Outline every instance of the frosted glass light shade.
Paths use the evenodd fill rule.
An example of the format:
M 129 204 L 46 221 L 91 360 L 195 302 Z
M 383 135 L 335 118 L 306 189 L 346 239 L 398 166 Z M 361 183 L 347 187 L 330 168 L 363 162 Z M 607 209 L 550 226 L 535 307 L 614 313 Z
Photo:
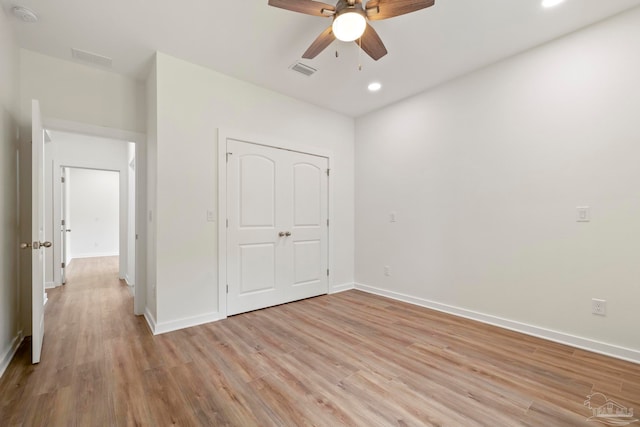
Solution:
M 362 14 L 355 12 L 345 12 L 338 15 L 334 20 L 332 26 L 333 33 L 338 40 L 348 42 L 353 41 L 361 37 L 365 30 L 366 26 L 366 19 Z

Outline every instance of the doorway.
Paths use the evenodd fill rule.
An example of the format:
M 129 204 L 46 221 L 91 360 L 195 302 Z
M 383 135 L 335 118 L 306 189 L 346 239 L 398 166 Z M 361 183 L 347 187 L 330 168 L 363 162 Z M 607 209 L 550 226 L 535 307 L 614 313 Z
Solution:
M 63 170 L 71 167 L 88 169 L 120 171 L 120 194 L 129 196 L 120 198 L 119 220 L 120 228 L 118 253 L 119 277 L 125 280 L 134 296 L 134 314 L 141 315 L 145 313 L 146 299 L 146 238 L 147 234 L 146 211 L 146 136 L 139 133 L 54 119 L 45 119 L 44 123 L 51 142 L 47 143 L 46 150 L 53 150 L 55 156 L 50 157 L 45 167 L 46 176 L 54 184 L 50 196 L 45 202 L 53 213 L 45 228 L 57 243 L 46 267 L 49 277 L 46 284 L 53 287 L 62 285 L 62 207 L 61 182 Z M 70 232 L 65 234 L 72 235 L 75 231 L 70 224 Z M 59 143 L 64 133 L 66 143 Z
M 120 224 L 120 217 L 121 201 L 124 195 L 120 194 L 120 171 L 114 171 L 66 167 L 62 167 L 61 192 L 62 199 L 60 203 L 62 216 L 60 229 L 61 263 L 61 272 L 62 284 L 66 284 L 66 269 L 72 260 L 84 258 L 111 257 L 120 258 L 120 228 L 127 224 Z
M 25 207 L 20 216 L 21 253 L 20 258 L 22 328 L 26 336 L 32 335 L 32 363 L 39 363 L 44 333 L 44 306 L 48 300 L 45 286 L 61 286 L 61 281 L 45 281 L 45 273 L 49 270 L 60 277 L 60 266 L 47 268 L 45 260 L 53 261 L 51 240 L 57 241 L 60 247 L 60 207 L 52 208 L 61 201 L 60 195 L 50 191 L 49 197 L 45 199 L 46 181 L 60 183 L 61 165 L 52 160 L 45 162 L 46 150 L 53 150 L 51 135 L 55 132 L 66 132 L 82 138 L 106 139 L 115 140 L 120 143 L 128 141 L 136 156 L 136 167 L 132 173 L 136 184 L 135 211 L 135 261 L 139 264 L 135 271 L 134 315 L 144 314 L 146 303 L 146 243 L 147 227 L 144 212 L 146 212 L 146 136 L 140 133 L 56 119 L 42 119 L 39 101 L 33 99 L 31 139 L 22 138 L 19 151 L 20 171 L 19 181 L 28 184 L 19 188 L 19 206 Z M 72 154 L 70 166 L 98 169 L 111 169 L 101 165 L 71 164 L 77 161 L 98 162 L 105 157 L 94 145 L 83 143 Z M 53 212 L 45 223 L 44 212 Z M 61 253 L 59 249 L 55 252 L 61 259 Z M 58 192 L 60 186 L 53 186 Z M 43 248 L 49 252 L 46 257 Z M 127 240 L 121 239 L 121 244 Z
M 130 204 L 129 189 L 135 190 L 136 170 L 129 165 L 135 161 L 135 143 L 120 139 L 97 137 L 75 132 L 68 132 L 48 129 L 49 141 L 45 146 L 45 210 L 46 220 L 45 235 L 53 244 L 52 251 L 46 254 L 45 267 L 45 281 L 48 288 L 60 286 L 66 281 L 65 269 L 72 258 L 118 255 L 119 278 L 127 281 L 134 294 L 136 255 L 135 199 Z M 92 230 L 87 221 L 74 225 L 73 212 L 79 214 L 90 208 L 100 206 L 99 210 L 93 212 L 91 220 L 94 226 L 105 218 L 102 214 L 110 211 L 109 206 L 115 207 L 117 219 Z M 90 182 L 97 188 L 104 185 L 109 172 L 104 171 L 111 171 L 111 183 L 116 186 L 116 190 L 110 190 L 110 194 L 118 199 L 110 206 L 102 204 L 103 199 L 96 198 L 90 187 L 85 188 Z M 89 201 L 86 205 L 76 203 L 72 210 L 74 197 L 70 197 L 74 192 L 84 190 L 84 195 L 79 198 Z M 104 235 L 108 228 L 110 240 Z M 102 171 L 102 178 L 95 178 L 101 175 L 94 171 Z M 98 238 L 91 240 L 91 233 Z M 130 249 L 134 254 L 129 256 Z

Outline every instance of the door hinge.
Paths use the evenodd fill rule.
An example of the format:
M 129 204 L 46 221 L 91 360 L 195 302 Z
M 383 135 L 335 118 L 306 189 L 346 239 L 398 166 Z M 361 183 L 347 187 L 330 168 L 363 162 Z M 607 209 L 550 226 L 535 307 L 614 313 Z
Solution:
M 228 162 L 229 158 L 229 156 L 233 154 L 234 153 L 228 152 L 226 154 L 226 162 Z
M 61 177 L 61 182 L 64 183 L 65 183 L 65 177 Z
M 330 169 L 326 169 L 326 173 L 328 177 L 330 174 Z
M 229 221 L 230 220 L 226 219 L 226 226 L 228 229 L 229 225 Z
M 65 269 L 64 268 L 66 267 L 64 262 L 61 263 L 61 268 Z
M 329 276 L 329 269 L 327 269 L 327 276 Z
M 229 291 L 229 286 L 227 283 L 226 288 L 226 292 L 228 295 Z
M 64 219 L 62 220 L 61 221 L 62 226 L 66 225 L 65 224 L 65 220 Z
M 329 220 L 328 218 L 326 222 L 327 226 L 328 228 L 329 226 Z

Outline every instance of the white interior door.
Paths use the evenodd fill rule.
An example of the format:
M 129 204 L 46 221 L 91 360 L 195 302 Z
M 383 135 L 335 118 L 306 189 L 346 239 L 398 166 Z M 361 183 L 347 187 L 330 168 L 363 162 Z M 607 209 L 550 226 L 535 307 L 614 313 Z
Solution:
M 287 152 L 291 160 L 285 166 L 287 184 L 286 191 L 291 193 L 292 203 L 287 219 L 290 224 L 289 228 L 291 235 L 286 245 L 287 253 L 287 265 L 290 269 L 289 276 L 286 281 L 287 285 L 285 292 L 287 302 L 328 293 L 328 285 L 328 162 L 327 158 L 292 152 Z
M 227 213 L 228 217 L 227 240 L 227 277 L 228 281 L 227 314 L 231 315 L 328 293 L 327 269 L 328 265 L 328 193 L 327 158 L 231 140 L 227 144 L 228 157 L 227 174 Z
M 46 248 L 51 247 L 51 243 L 44 241 L 44 147 L 45 139 L 39 102 L 33 99 L 32 104 L 32 240 L 31 247 L 33 251 L 32 256 L 32 363 L 39 363 L 42 349 L 44 334 L 44 306 L 46 299 L 44 283 L 45 261 L 43 252 Z

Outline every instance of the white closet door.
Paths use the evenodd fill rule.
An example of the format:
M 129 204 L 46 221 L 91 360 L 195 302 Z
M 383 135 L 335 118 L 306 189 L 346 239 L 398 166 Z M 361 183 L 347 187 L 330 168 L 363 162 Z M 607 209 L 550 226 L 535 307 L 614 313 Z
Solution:
M 227 173 L 228 222 L 227 235 L 227 277 L 228 281 L 227 312 L 231 315 L 327 293 L 328 289 L 327 270 L 328 246 L 327 211 L 328 189 L 326 172 L 328 159 L 320 157 L 236 141 L 228 140 L 227 145 L 228 156 Z
M 287 163 L 289 186 L 292 196 L 291 217 L 287 219 L 291 225 L 288 229 L 292 233 L 287 244 L 288 269 L 290 276 L 286 279 L 287 287 L 285 293 L 286 301 L 292 301 L 328 293 L 328 279 L 327 274 L 328 260 L 328 211 L 327 206 L 328 194 L 327 159 L 322 157 L 290 152 L 291 162 Z

